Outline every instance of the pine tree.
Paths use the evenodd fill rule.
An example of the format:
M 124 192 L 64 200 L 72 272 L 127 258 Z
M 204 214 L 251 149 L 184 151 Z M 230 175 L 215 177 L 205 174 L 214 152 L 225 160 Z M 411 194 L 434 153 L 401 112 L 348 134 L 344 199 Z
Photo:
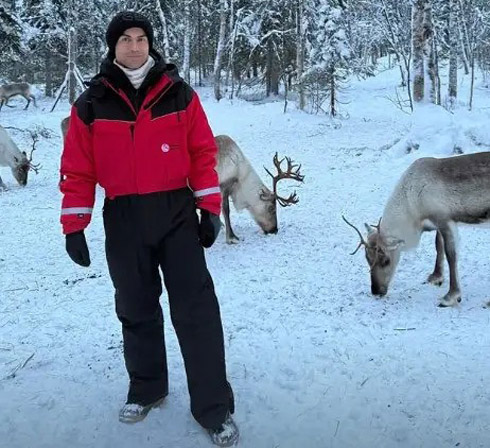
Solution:
M 317 31 L 315 43 L 311 56 L 312 67 L 307 74 L 314 77 L 322 90 L 328 92 L 329 100 L 328 112 L 331 117 L 335 117 L 338 113 L 337 108 L 337 94 L 342 85 L 346 80 L 349 70 L 349 61 L 351 54 L 344 25 L 344 14 L 346 7 L 342 1 L 334 0 L 318 0 L 318 12 Z M 323 97 L 317 97 L 317 107 L 322 108 Z
M 14 71 L 13 63 L 14 63 L 20 60 L 22 50 L 21 45 L 21 35 L 22 31 L 20 19 L 15 14 L 13 5 L 11 0 L 0 0 L 0 42 L 2 42 L 2 50 L 0 53 L 0 67 L 5 67 L 0 74 L 9 77 Z

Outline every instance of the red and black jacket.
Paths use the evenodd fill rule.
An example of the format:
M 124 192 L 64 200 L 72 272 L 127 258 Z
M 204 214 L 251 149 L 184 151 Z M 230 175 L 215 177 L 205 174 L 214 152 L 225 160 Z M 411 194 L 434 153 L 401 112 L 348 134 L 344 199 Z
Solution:
M 107 59 L 102 64 L 100 73 L 92 80 L 89 87 L 73 105 L 61 160 L 61 174 L 60 189 L 63 194 L 61 220 L 65 234 L 82 230 L 89 224 L 95 199 L 95 188 L 97 183 L 105 189 L 106 196 L 110 198 L 123 195 L 142 194 L 179 189 L 188 186 L 194 191 L 198 207 L 219 215 L 221 207 L 221 197 L 216 166 L 217 147 L 211 130 L 197 94 L 179 76 L 173 65 L 165 64 L 159 55 L 152 52 L 151 56 L 156 60 L 155 66 L 151 69 L 141 87 L 136 91 L 122 70 Z

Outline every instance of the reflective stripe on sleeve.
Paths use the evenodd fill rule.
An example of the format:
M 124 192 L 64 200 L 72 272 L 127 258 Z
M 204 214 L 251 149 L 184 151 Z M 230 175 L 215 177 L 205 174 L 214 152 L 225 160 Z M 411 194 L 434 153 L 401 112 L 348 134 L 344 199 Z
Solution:
M 221 191 L 219 187 L 211 187 L 213 188 L 209 188 L 201 190 L 194 191 L 194 197 L 200 197 L 212 194 L 221 193 Z
M 71 208 L 65 208 L 61 210 L 61 215 L 80 214 L 92 214 L 93 208 L 75 207 Z

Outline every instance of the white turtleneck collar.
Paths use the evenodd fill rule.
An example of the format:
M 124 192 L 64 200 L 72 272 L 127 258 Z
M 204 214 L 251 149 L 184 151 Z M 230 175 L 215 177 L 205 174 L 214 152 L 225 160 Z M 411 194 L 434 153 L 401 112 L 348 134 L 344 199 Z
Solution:
M 151 68 L 155 65 L 155 61 L 152 56 L 149 56 L 147 60 L 140 68 L 136 69 L 130 69 L 121 65 L 114 58 L 114 64 L 120 68 L 125 74 L 134 87 L 135 89 L 139 89 L 144 80 Z

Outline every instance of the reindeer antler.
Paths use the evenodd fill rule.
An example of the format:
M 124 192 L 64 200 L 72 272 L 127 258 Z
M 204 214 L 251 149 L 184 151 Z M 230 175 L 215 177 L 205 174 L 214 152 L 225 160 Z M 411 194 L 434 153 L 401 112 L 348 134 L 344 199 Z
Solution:
M 28 159 L 29 165 L 29 169 L 32 169 L 37 175 L 41 166 L 38 162 L 38 164 L 33 164 L 32 161 L 33 152 L 37 149 L 36 144 L 39 140 L 39 136 L 37 132 L 30 132 L 31 138 L 33 139 L 33 143 L 31 151 Z
M 280 197 L 277 191 L 277 184 L 282 179 L 292 179 L 300 182 L 304 182 L 304 176 L 300 174 L 301 164 L 297 164 L 293 163 L 292 159 L 287 156 L 279 160 L 277 151 L 273 157 L 273 162 L 278 172 L 278 174 L 274 176 L 268 169 L 264 167 L 265 171 L 273 178 L 273 193 L 276 199 L 281 206 L 285 207 L 293 204 L 297 204 L 299 200 L 295 191 L 287 198 Z M 287 168 L 285 172 L 282 168 L 281 165 L 285 159 L 287 163 Z
M 370 225 L 371 227 L 376 229 L 379 234 L 380 230 L 380 226 L 382 218 L 383 217 L 380 217 L 378 223 L 379 224 L 374 225 Z
M 349 255 L 355 255 L 360 248 L 360 247 L 364 245 L 366 247 L 368 246 L 367 242 L 364 239 L 362 235 L 362 234 L 357 227 L 352 224 L 342 215 L 342 219 L 351 227 L 357 232 L 360 238 L 360 242 L 354 252 L 353 252 Z

